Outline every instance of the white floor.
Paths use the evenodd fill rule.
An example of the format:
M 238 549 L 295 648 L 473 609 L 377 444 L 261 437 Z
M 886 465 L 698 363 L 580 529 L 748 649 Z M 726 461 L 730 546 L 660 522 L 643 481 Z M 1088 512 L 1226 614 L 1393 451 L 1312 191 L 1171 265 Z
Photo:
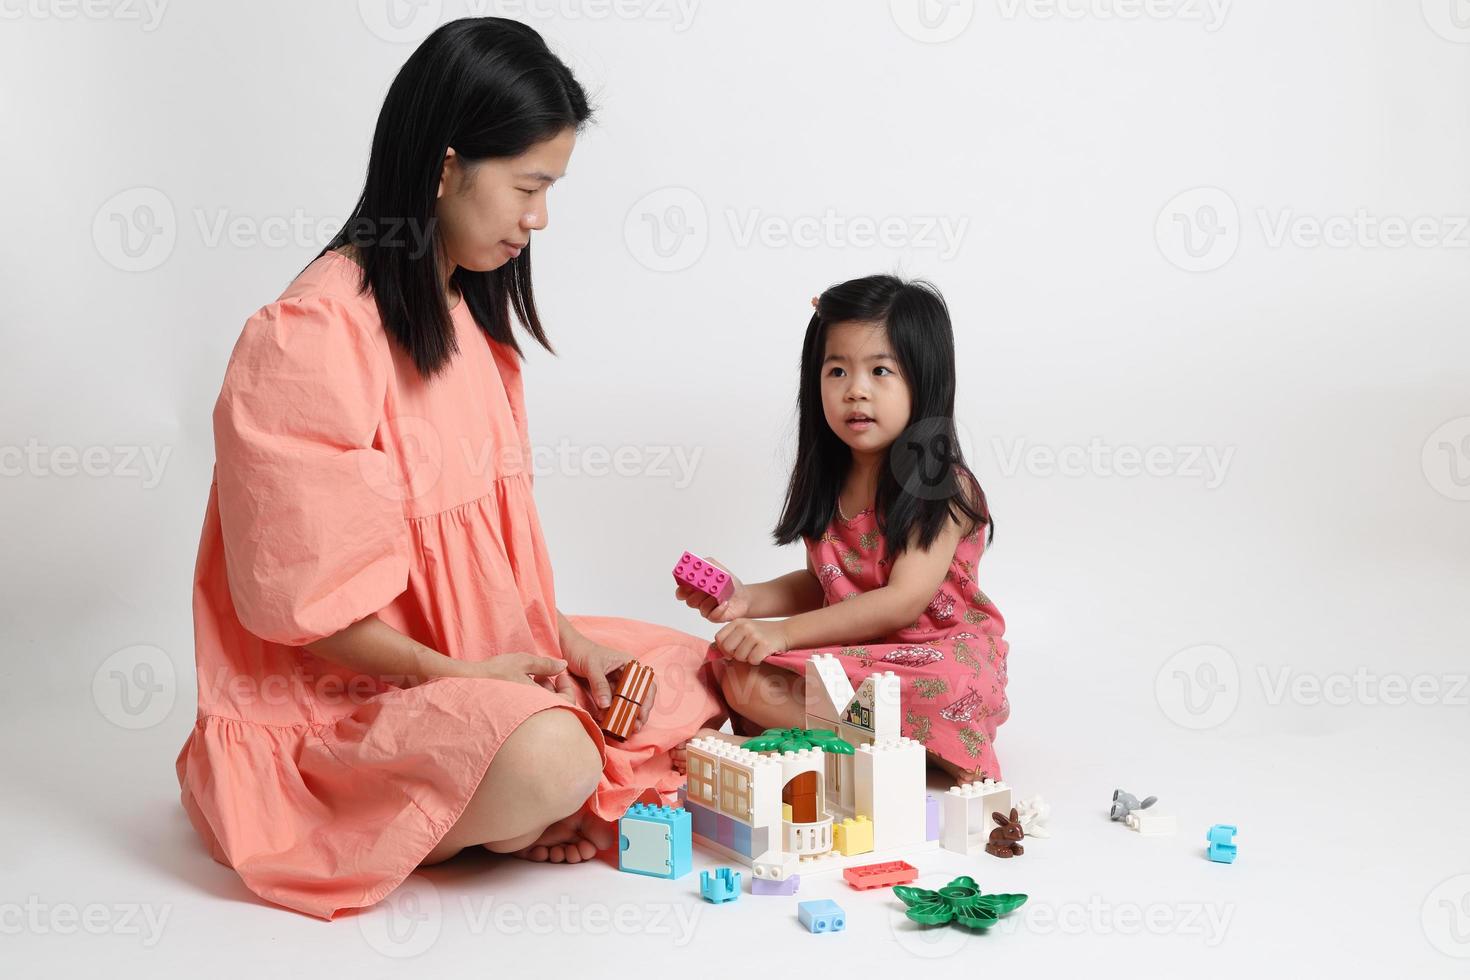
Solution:
M 1041 792 L 1054 806 L 1052 839 L 1028 840 L 1022 858 L 964 858 L 944 851 L 914 857 L 926 887 L 969 873 L 985 891 L 1027 893 L 1029 903 L 989 934 L 913 927 L 890 891 L 854 892 L 836 874 L 805 880 L 799 899 L 832 898 L 849 914 L 845 933 L 811 936 L 796 923 L 796 899 L 750 896 L 720 907 L 698 898 L 697 870 L 720 863 L 696 854 L 696 873 L 674 883 L 618 873 L 604 864 L 548 868 L 477 854 L 419 874 L 375 910 L 327 923 L 263 904 L 202 850 L 178 805 L 170 762 L 188 724 L 188 705 L 179 705 L 166 723 L 135 733 L 115 727 L 96 711 L 46 703 L 11 706 L 0 722 L 7 746 L 0 875 L 0 973 L 8 977 L 100 973 L 117 977 L 397 975 L 406 969 L 447 977 L 507 976 L 519 968 L 582 967 L 620 977 L 674 969 L 723 978 L 807 966 L 900 975 L 973 973 L 974 969 L 1097 976 L 1276 976 L 1300 963 L 1313 975 L 1464 976 L 1470 951 L 1470 784 L 1466 777 L 1470 732 L 1465 707 L 1294 710 L 1250 713 L 1262 692 L 1242 683 L 1236 723 L 1199 733 L 1169 722 L 1169 710 L 1137 713 L 1127 702 L 1158 665 L 1140 663 L 1141 676 L 1111 687 L 1106 676 L 1075 677 L 1074 698 L 1024 699 L 1040 680 L 1012 682 L 1017 711 L 1002 740 L 1007 776 L 1025 794 Z M 1161 797 L 1157 809 L 1178 817 L 1178 836 L 1146 839 L 1106 819 L 1107 802 L 1116 786 Z M 1215 821 L 1239 825 L 1239 860 L 1228 867 L 1204 859 L 1203 833 Z

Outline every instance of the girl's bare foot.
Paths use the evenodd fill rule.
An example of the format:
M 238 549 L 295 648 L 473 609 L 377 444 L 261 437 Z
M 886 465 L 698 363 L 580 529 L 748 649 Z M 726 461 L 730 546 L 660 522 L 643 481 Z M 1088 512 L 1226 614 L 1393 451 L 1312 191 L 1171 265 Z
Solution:
M 681 773 L 687 773 L 687 756 L 686 743 L 670 750 L 670 755 L 674 769 Z M 723 736 L 722 732 L 716 729 L 708 728 L 700 728 L 692 738 L 697 738 L 709 736 Z
M 510 853 L 515 857 L 538 862 L 576 864 L 593 858 L 597 852 L 613 846 L 617 836 L 613 825 L 590 814 L 585 807 L 576 813 L 549 826 L 531 845 Z

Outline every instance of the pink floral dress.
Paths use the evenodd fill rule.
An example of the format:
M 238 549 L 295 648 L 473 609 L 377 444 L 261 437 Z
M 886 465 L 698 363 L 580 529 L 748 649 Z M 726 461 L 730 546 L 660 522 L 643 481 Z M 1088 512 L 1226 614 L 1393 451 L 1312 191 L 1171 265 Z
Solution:
M 1001 773 L 994 747 L 996 729 L 1009 715 L 1006 665 L 1008 648 L 1002 615 L 976 583 L 976 568 L 984 549 L 983 527 L 960 541 L 946 577 L 928 607 L 916 622 L 894 633 L 861 645 L 795 650 L 769 657 L 764 663 L 799 671 L 814 653 L 839 655 L 855 688 L 873 671 L 892 671 L 901 677 L 903 706 L 902 734 L 923 743 L 928 751 L 980 778 L 1000 778 Z M 849 520 L 836 516 L 820 538 L 806 542 L 811 564 L 825 588 L 825 605 L 832 605 L 886 585 L 890 569 L 885 543 L 871 507 Z

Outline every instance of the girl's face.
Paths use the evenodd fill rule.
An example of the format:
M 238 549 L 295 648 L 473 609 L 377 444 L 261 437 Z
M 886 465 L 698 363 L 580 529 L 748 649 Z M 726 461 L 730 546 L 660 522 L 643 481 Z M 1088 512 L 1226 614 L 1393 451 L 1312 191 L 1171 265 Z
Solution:
M 839 322 L 829 326 L 826 332 L 824 361 L 821 370 L 821 393 L 825 418 L 830 427 L 855 455 L 874 455 L 886 451 L 908 425 L 911 408 L 911 392 L 889 343 L 886 328 L 881 324 L 858 322 Z
M 439 234 L 448 262 L 475 272 L 491 271 L 516 257 L 529 242 L 532 232 L 548 226 L 547 192 L 552 184 L 563 176 L 576 139 L 575 130 L 569 128 L 514 157 L 485 159 L 477 164 L 466 164 L 452 147 L 448 152 L 441 175 L 436 206 Z

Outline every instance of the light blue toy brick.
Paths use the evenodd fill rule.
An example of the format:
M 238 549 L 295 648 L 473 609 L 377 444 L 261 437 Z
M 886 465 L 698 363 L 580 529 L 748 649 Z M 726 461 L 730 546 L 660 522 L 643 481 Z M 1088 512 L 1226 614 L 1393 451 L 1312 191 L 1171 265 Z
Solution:
M 717 839 L 717 815 L 715 811 L 697 803 L 688 803 L 687 808 L 692 816 L 692 826 L 693 834 L 706 840 L 713 841 Z
M 1237 855 L 1237 846 L 1233 841 L 1238 828 L 1233 825 L 1218 824 L 1211 826 L 1207 834 L 1208 849 L 1207 854 L 1209 860 L 1219 863 L 1233 863 Z
M 741 875 L 728 867 L 718 867 L 713 878 L 709 871 L 701 871 L 700 886 L 701 896 L 707 901 L 718 904 L 737 900 L 741 890 Z
M 722 846 L 734 850 L 734 833 L 735 821 L 726 815 L 717 814 L 717 832 L 716 839 Z
M 764 854 L 769 848 L 770 827 L 762 827 L 752 830 L 751 835 L 751 852 L 752 857 Z
M 798 903 L 798 916 L 801 923 L 812 933 L 842 932 L 845 928 L 845 911 L 830 899 L 807 901 Z
M 733 850 L 747 857 L 754 857 L 751 850 L 752 838 L 750 825 L 736 822 L 733 828 Z
M 630 808 L 619 821 L 619 869 L 628 872 L 669 879 L 677 879 L 689 873 L 692 868 L 691 814 L 685 809 L 639 803 Z

